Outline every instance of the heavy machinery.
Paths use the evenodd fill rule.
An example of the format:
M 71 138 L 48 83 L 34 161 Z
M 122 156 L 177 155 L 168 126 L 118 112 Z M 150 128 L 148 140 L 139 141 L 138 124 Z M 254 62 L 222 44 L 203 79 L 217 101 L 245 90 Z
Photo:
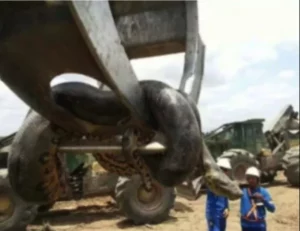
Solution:
M 261 181 L 265 183 L 269 183 L 273 181 L 278 171 L 283 169 L 288 181 L 292 186 L 299 186 L 299 121 L 298 114 L 291 105 L 287 105 L 280 113 L 266 131 L 263 133 L 263 125 L 264 119 L 253 119 L 225 124 L 210 132 L 205 134 L 205 141 L 215 159 L 222 158 L 229 158 L 232 166 L 232 177 L 241 185 L 245 185 L 245 172 L 248 167 L 255 166 L 259 168 L 262 174 Z M 190 200 L 195 200 L 201 195 L 201 191 L 205 188 L 205 182 L 198 168 L 196 167 L 193 174 L 182 184 L 177 187 L 177 193 Z
M 111 196 L 118 204 L 121 212 L 137 224 L 148 223 L 148 222 L 157 223 L 166 219 L 175 201 L 175 189 L 164 187 L 159 184 L 155 184 L 158 194 L 150 194 L 140 188 L 141 181 L 139 176 L 134 176 L 130 179 L 125 177 L 121 177 L 116 174 L 108 172 L 101 168 L 92 156 L 87 154 L 74 155 L 73 153 L 64 155 L 66 165 L 70 173 L 70 182 L 74 189 L 73 197 L 68 197 L 60 198 L 61 201 L 73 200 L 98 196 Z M 51 208 L 54 204 L 42 205 L 43 206 L 31 205 L 22 200 L 12 190 L 6 177 L 7 173 L 7 168 L 6 164 L 9 151 L 12 140 L 15 134 L 13 134 L 0 140 L 0 155 L 1 159 L 0 182 L 0 208 L 1 214 L 0 219 L 0 230 L 14 230 L 18 228 L 22 228 L 33 220 L 39 212 L 45 212 Z M 154 209 L 146 213 L 145 206 Z M 153 199 L 151 198 L 161 194 L 162 198 L 157 197 Z
M 51 98 L 49 83 L 57 76 L 64 73 L 80 73 L 93 78 L 106 85 L 127 108 L 132 118 L 129 122 L 125 120 L 125 125 L 137 127 L 142 131 L 148 131 L 151 112 L 144 101 L 143 94 L 130 63 L 131 59 L 185 52 L 184 72 L 181 79 L 179 90 L 185 92 L 186 80 L 193 78 L 192 90 L 187 94 L 197 102 L 199 97 L 203 73 L 204 47 L 198 32 L 198 12 L 197 1 L 169 1 L 165 2 L 151 1 L 45 1 L 37 2 L 0 2 L 0 75 L 2 80 L 27 104 L 35 111 L 49 121 L 70 132 L 75 136 L 79 134 L 90 134 L 92 138 L 113 133 L 123 129 L 124 123 L 111 127 L 104 125 L 97 126 L 78 118 L 54 104 Z M 68 142 L 59 146 L 59 151 L 63 153 L 109 152 L 119 153 L 123 150 L 121 146 L 95 145 L 95 141 L 88 137 L 87 142 L 78 144 L 78 140 Z M 141 154 L 161 153 L 165 151 L 165 147 L 151 148 L 147 146 L 139 148 Z M 11 223 L 12 216 L 11 209 L 5 209 L 1 211 L 9 215 L 3 221 Z M 36 209 L 24 202 L 26 206 L 24 211 L 30 213 Z M 3 226 L 1 230 L 9 230 L 10 223 L 7 227 Z M 138 186 L 135 181 L 134 187 Z
M 245 171 L 250 166 L 256 166 L 261 170 L 262 178 L 262 182 L 272 182 L 278 170 L 284 170 L 286 176 L 289 183 L 295 186 L 299 186 L 299 137 L 292 135 L 299 132 L 299 123 L 298 112 L 295 112 L 291 105 L 287 105 L 282 110 L 274 123 L 267 128 L 263 133 L 263 119 L 252 119 L 250 120 L 225 124 L 206 135 L 206 142 L 213 154 L 215 158 L 227 158 L 231 160 L 233 178 L 242 184 L 245 183 Z M 290 147 L 294 143 L 297 147 Z

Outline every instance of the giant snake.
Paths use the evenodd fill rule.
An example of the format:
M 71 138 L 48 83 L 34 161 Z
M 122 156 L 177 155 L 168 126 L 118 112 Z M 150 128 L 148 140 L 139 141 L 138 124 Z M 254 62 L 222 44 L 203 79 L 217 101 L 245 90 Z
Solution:
M 101 165 L 109 171 L 118 173 L 120 175 L 130 176 L 134 174 L 139 174 L 151 181 L 151 178 L 168 187 L 173 187 L 183 182 L 192 172 L 196 166 L 200 166 L 209 188 L 217 194 L 227 196 L 232 199 L 240 198 L 241 193 L 237 185 L 233 182 L 218 168 L 204 142 L 201 131 L 201 122 L 199 113 L 195 104 L 186 94 L 158 81 L 141 81 L 140 85 L 144 93 L 144 100 L 151 112 L 151 125 L 152 133 L 144 134 L 131 128 L 126 129 L 123 133 L 123 156 L 116 156 L 109 153 L 99 153 L 93 155 Z M 57 149 L 62 140 L 70 139 L 72 135 L 67 131 L 57 132 L 56 126 L 32 110 L 28 114 L 14 139 L 9 158 L 9 177 L 13 188 L 23 199 L 37 203 L 46 203 L 59 199 L 63 194 L 68 193 L 68 184 L 64 167 Z M 71 113 L 78 118 L 96 124 L 103 124 L 116 125 L 132 118 L 125 106 L 119 101 L 112 91 L 102 91 L 84 83 L 71 82 L 57 85 L 52 88 L 52 99 L 58 105 Z M 164 138 L 164 143 L 168 150 L 162 155 L 140 156 L 135 149 L 126 148 L 135 137 L 138 145 L 150 143 L 155 134 L 162 134 Z M 99 143 L 114 144 L 117 140 L 115 136 L 104 137 Z M 83 136 L 87 134 L 79 134 Z

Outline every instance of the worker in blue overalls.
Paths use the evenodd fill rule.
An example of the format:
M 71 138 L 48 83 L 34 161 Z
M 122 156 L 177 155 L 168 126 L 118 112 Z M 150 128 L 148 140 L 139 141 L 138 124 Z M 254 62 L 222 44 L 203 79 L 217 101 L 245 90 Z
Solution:
M 259 170 L 255 167 L 251 167 L 246 170 L 246 178 L 249 186 L 243 189 L 243 195 L 241 199 L 240 204 L 241 223 L 242 231 L 266 231 L 267 227 L 265 218 L 266 216 L 266 210 L 270 212 L 275 212 L 275 206 L 272 201 L 271 197 L 267 190 L 259 185 L 260 181 L 260 174 Z
M 225 231 L 226 229 L 226 220 L 229 214 L 229 207 L 228 198 L 221 196 L 216 195 L 212 192 L 209 190 L 207 190 L 206 212 L 206 217 L 209 231 Z M 224 172 L 224 173 L 228 175 L 231 169 L 231 165 L 228 159 L 222 158 L 223 159 L 218 159 L 217 164 Z

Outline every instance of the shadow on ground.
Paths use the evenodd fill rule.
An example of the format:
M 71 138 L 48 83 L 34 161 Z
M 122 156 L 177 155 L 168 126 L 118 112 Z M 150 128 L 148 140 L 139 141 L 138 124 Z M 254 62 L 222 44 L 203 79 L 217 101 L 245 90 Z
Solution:
M 194 210 L 190 207 L 182 203 L 183 202 L 176 201 L 173 208 L 175 212 L 180 213 L 190 212 L 194 212 Z M 125 229 L 134 227 L 138 226 L 134 224 L 131 220 L 127 219 L 124 219 L 118 222 L 117 223 L 117 227 L 121 229 Z M 178 219 L 176 217 L 170 216 L 169 217 L 166 221 L 162 222 L 165 224 L 177 222 Z M 154 227 L 156 226 L 153 224 L 148 224 L 145 226 Z M 144 226 L 146 225 L 142 225 L 140 226 Z
M 122 220 L 118 222 L 117 222 L 116 226 L 120 229 L 126 229 L 134 227 L 139 227 L 137 226 L 145 227 L 145 226 L 149 228 L 155 228 L 156 225 L 154 224 L 139 225 L 135 225 L 131 220 L 127 219 L 124 219 Z M 167 220 L 162 223 L 165 224 L 177 222 L 178 219 L 175 217 L 170 216 Z
M 177 201 L 176 201 L 174 205 L 174 208 L 173 208 L 175 212 L 194 212 L 194 210 L 189 206 L 181 202 Z
M 53 226 L 60 225 L 70 225 L 84 223 L 90 223 L 96 221 L 111 219 L 121 216 L 121 214 L 119 210 L 115 204 L 111 204 L 104 206 L 81 206 L 74 210 L 66 210 L 50 211 L 45 213 L 39 214 L 35 220 L 32 224 L 35 225 L 41 225 L 44 223 L 49 223 Z
M 74 225 L 81 224 L 85 224 L 97 221 L 114 219 L 119 218 L 122 216 L 116 204 L 112 203 L 103 206 L 80 206 L 75 210 L 58 210 L 50 211 L 43 213 L 39 214 L 35 220 L 31 225 L 42 225 L 48 222 L 52 226 Z M 178 213 L 186 213 L 186 212 L 190 213 L 195 211 L 190 207 L 181 202 L 177 201 L 174 205 L 174 211 Z M 137 226 L 130 220 L 125 218 L 118 222 L 117 222 L 116 226 L 121 229 L 125 229 Z M 173 223 L 177 221 L 177 218 L 171 216 L 163 223 Z M 154 225 L 145 225 L 148 226 L 156 226 Z

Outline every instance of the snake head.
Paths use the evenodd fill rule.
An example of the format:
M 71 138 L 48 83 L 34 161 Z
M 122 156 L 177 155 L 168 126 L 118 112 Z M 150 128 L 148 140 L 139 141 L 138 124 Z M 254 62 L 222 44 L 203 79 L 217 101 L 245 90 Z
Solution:
M 230 200 L 236 200 L 242 197 L 242 191 L 239 186 L 238 183 L 230 179 L 217 165 L 213 163 L 213 168 L 210 168 L 210 170 L 206 172 L 205 177 L 204 175 L 205 182 L 207 186 L 211 191 L 217 195 L 226 197 Z
M 226 197 L 230 200 L 236 200 L 242 197 L 242 191 L 240 188 L 238 183 L 230 179 L 220 168 L 212 157 L 212 156 L 204 140 L 202 140 L 203 148 L 203 162 L 202 164 L 204 172 L 204 178 L 206 185 L 211 191 L 217 195 Z

